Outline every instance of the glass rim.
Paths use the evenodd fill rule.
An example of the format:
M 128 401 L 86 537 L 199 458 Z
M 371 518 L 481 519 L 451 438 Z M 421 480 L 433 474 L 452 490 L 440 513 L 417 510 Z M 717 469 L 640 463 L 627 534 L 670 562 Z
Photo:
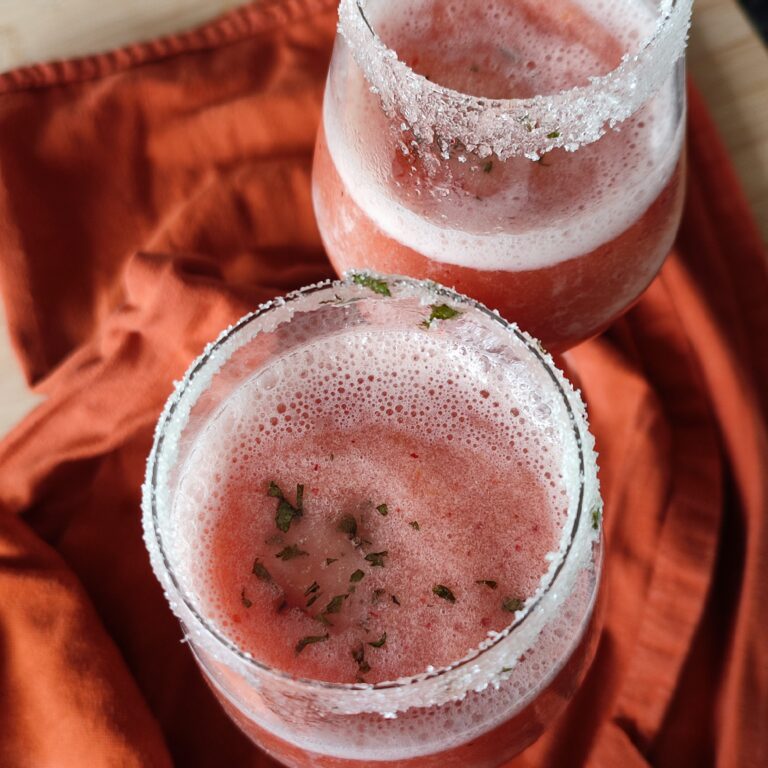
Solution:
M 693 0 L 657 0 L 658 16 L 654 31 L 641 42 L 635 54 L 623 56 L 619 65 L 606 74 L 590 77 L 589 84 L 529 98 L 497 99 L 474 96 L 432 82 L 399 59 L 397 52 L 383 42 L 366 16 L 364 7 L 370 0 L 340 0 L 338 32 L 347 43 L 373 92 L 377 93 L 387 114 L 402 119 L 401 129 L 412 131 L 417 140 L 429 143 L 436 141 L 444 158 L 448 159 L 451 149 L 474 152 L 482 159 L 495 153 L 502 161 L 519 154 L 534 160 L 558 147 L 575 152 L 580 146 L 593 143 L 633 114 L 654 95 L 686 50 Z
M 290 683 L 313 691 L 371 693 L 410 689 L 455 672 L 477 661 L 514 635 L 515 630 L 522 627 L 556 583 L 571 554 L 576 536 L 589 513 L 585 508 L 588 469 L 597 477 L 594 455 L 581 432 L 582 427 L 589 435 L 588 419 L 575 408 L 568 394 L 568 388 L 583 407 L 583 400 L 537 339 L 472 298 L 434 282 L 364 270 L 351 270 L 341 279 L 329 279 L 301 288 L 262 304 L 221 333 L 190 366 L 168 400 L 157 424 L 152 448 L 148 458 L 143 503 L 145 540 L 152 536 L 158 550 L 163 570 L 176 594 L 199 627 L 225 652 L 254 672 L 272 677 L 279 682 Z M 385 280 L 391 286 L 403 285 L 430 292 L 457 305 L 476 310 L 499 325 L 522 343 L 549 377 L 565 407 L 578 456 L 578 501 L 566 547 L 558 552 L 558 562 L 547 584 L 538 588 L 536 599 L 527 604 L 504 629 L 469 650 L 464 657 L 448 665 L 406 677 L 374 683 L 338 683 L 296 676 L 260 661 L 242 649 L 207 619 L 180 584 L 169 558 L 161 530 L 157 503 L 158 467 L 167 431 L 177 410 L 193 382 L 211 362 L 214 354 L 244 329 L 270 312 L 323 291 L 354 286 L 354 275 L 363 275 Z M 152 565 L 163 587 L 167 587 L 160 575 L 153 557 Z M 384 299 L 381 295 L 370 293 L 365 298 Z M 599 516 L 597 531 L 602 530 L 602 515 Z M 178 618 L 184 621 L 175 608 L 171 606 Z M 258 330 L 252 339 L 263 331 Z

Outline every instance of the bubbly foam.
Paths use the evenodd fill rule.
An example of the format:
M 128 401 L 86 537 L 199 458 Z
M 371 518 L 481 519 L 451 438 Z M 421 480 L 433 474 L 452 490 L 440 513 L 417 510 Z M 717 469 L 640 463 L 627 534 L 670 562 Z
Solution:
M 478 356 L 425 332 L 389 332 L 338 335 L 274 363 L 230 397 L 199 439 L 180 480 L 176 513 L 189 529 L 181 533 L 187 552 L 178 556 L 193 569 L 189 576 L 205 603 L 204 610 L 237 645 L 265 663 L 303 677 L 341 682 L 393 680 L 457 662 L 494 631 L 501 631 L 538 587 L 548 567 L 548 554 L 558 548 L 567 514 L 567 496 L 558 473 L 559 449 L 547 420 L 550 407 L 531 402 L 531 382 L 487 370 Z M 266 493 L 274 479 L 292 500 L 297 482 L 305 486 L 304 516 L 285 534 L 275 529 L 275 499 Z M 332 615 L 333 627 L 317 624 L 323 609 L 336 595 L 344 595 L 343 606 Z M 351 514 L 359 527 L 355 541 L 337 531 L 339 518 Z M 300 638 L 322 634 L 328 629 L 331 639 L 294 653 Z M 291 544 L 306 554 L 284 563 L 275 555 Z M 269 570 L 272 581 L 259 580 L 251 571 L 256 556 Z M 362 674 L 350 650 L 363 647 L 370 670 Z M 434 585 L 450 585 L 455 604 L 432 594 Z M 373 567 L 365 556 L 386 550 L 386 567 Z M 383 647 L 369 646 L 387 633 Z M 386 516 L 376 509 L 386 502 Z
M 621 234 L 641 217 L 669 181 L 679 158 L 683 135 L 672 75 L 640 111 L 595 143 L 580 146 L 574 143 L 545 155 L 540 165 L 520 156 L 488 161 L 486 152 L 460 154 L 452 150 L 450 159 L 431 156 L 422 143 L 414 141 L 409 123 L 393 124 L 360 71 L 349 59 L 332 73 L 324 104 L 324 130 L 331 159 L 352 199 L 387 236 L 436 261 L 483 270 L 528 270 L 546 267 L 586 254 Z M 528 96 L 578 85 L 616 65 L 621 56 L 634 53 L 654 30 L 659 16 L 642 0 L 623 0 L 611 3 L 590 0 L 548 3 L 556 18 L 542 28 L 536 17 L 521 16 L 517 4 L 486 2 L 459 6 L 450 3 L 440 24 L 451 33 L 438 35 L 429 0 L 415 4 L 396 2 L 366 4 L 367 11 L 387 43 L 399 52 L 425 75 L 437 69 L 441 82 L 491 97 Z M 554 25 L 560 5 L 571 14 L 574 7 L 595 20 L 589 26 L 583 20 L 559 33 Z M 475 5 L 494 23 L 460 23 Z M 509 114 L 506 121 L 526 122 L 526 115 Z M 475 37 L 480 33 L 490 38 L 484 46 Z M 567 125 L 560 125 L 551 135 L 566 133 Z

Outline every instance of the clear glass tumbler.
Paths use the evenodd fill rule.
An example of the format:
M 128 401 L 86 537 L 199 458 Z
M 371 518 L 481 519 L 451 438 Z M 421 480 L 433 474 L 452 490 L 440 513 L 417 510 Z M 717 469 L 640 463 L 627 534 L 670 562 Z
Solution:
M 365 268 L 435 280 L 476 298 L 539 338 L 550 351 L 560 352 L 600 332 L 637 300 L 661 267 L 679 226 L 685 187 L 685 47 L 693 0 L 515 0 L 341 0 L 339 29 L 329 74 L 314 163 L 313 190 L 315 210 L 327 252 L 337 272 Z
M 602 522 L 596 460 L 583 402 L 537 341 L 475 301 L 431 283 L 365 273 L 341 282 L 319 284 L 265 305 L 224 332 L 191 367 L 168 402 L 158 424 L 143 491 L 143 526 L 152 565 L 204 676 L 230 716 L 253 741 L 287 766 L 348 768 L 370 765 L 454 768 L 498 766 L 532 742 L 563 709 L 582 680 L 595 651 L 599 625 L 598 603 L 602 552 Z M 471 366 L 479 381 L 502 382 L 509 394 L 522 387 L 509 416 L 534 435 L 532 444 L 560 479 L 557 540 L 544 562 L 535 590 L 512 606 L 501 631 L 486 633 L 484 641 L 450 664 L 428 666 L 423 672 L 390 681 L 337 683 L 299 676 L 291 668 L 305 646 L 280 637 L 279 620 L 285 601 L 263 618 L 259 631 L 272 631 L 271 643 L 289 642 L 288 662 L 281 667 L 265 663 L 258 647 L 250 647 L 237 613 L 257 609 L 238 584 L 226 608 L 209 591 L 228 566 L 209 557 L 211 526 L 206 511 L 228 493 L 227 474 L 239 481 L 248 472 L 246 450 L 236 464 L 222 449 L 263 433 L 241 429 L 249 409 L 231 412 L 232 398 L 265 397 L 287 375 L 335 371 L 342 381 L 346 373 L 326 351 L 350 334 L 367 339 L 360 354 L 385 355 L 400 377 L 411 352 L 409 339 L 426 339 L 447 353 L 436 362 L 449 387 L 457 359 Z M 475 509 L 455 509 L 451 524 L 462 540 L 472 541 Z M 410 609 L 404 600 L 390 605 L 389 643 L 394 642 L 398 611 Z M 411 417 L 388 412 L 374 408 L 384 430 Z M 250 557 L 243 566 L 253 590 L 264 575 Z M 356 398 L 348 398 L 335 416 L 346 424 Z M 233 430 L 232 441 L 210 437 L 222 423 Z M 322 641 L 338 630 L 327 624 L 316 630 Z M 555 487 L 553 476 L 541 470 L 541 487 Z M 458 412 L 441 414 L 441 420 L 464 423 Z M 472 589 L 495 589 L 495 582 L 472 582 Z M 256 538 L 237 534 L 234 547 Z M 514 536 L 514 510 L 510 510 L 509 537 Z M 531 466 L 543 466 L 539 456 L 530 456 Z M 511 408 L 511 398 L 491 405 Z M 233 501 L 242 504 L 247 489 Z

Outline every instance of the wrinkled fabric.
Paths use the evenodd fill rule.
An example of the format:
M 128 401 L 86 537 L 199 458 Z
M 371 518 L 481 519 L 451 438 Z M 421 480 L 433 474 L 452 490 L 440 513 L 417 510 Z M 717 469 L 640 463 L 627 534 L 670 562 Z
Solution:
M 46 400 L 0 443 L 0 764 L 5 768 L 107 766 L 269 766 L 275 764 L 245 739 L 219 708 L 198 671 L 150 568 L 141 537 L 139 498 L 145 460 L 163 402 L 192 359 L 226 326 L 265 299 L 330 275 L 309 201 L 311 156 L 335 27 L 334 0 L 264 0 L 190 33 L 86 59 L 29 67 L 0 77 L 0 286 L 12 340 L 28 380 Z M 574 350 L 570 359 L 584 389 L 599 450 L 607 536 L 605 625 L 594 664 L 571 706 L 542 739 L 509 764 L 512 768 L 711 766 L 748 768 L 768 765 L 768 556 L 767 501 L 768 325 L 766 254 L 721 143 L 697 94 L 691 91 L 689 194 L 680 235 L 665 268 L 638 305 L 604 335 Z

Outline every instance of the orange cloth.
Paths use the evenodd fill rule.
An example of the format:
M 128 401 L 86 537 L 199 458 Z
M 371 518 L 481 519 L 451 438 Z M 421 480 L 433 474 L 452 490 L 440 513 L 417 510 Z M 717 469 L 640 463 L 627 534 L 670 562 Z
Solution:
M 330 275 L 313 218 L 309 189 L 311 154 L 333 35 L 335 0 L 266 0 L 189 34 L 92 58 L 19 70 L 0 78 L 0 282 L 11 334 L 29 380 L 47 400 L 0 443 L 0 765 L 6 768 L 133 766 L 272 766 L 224 716 L 198 672 L 149 566 L 140 533 L 139 491 L 152 430 L 172 383 L 217 332 L 263 299 Z M 768 438 L 768 318 L 766 257 L 731 167 L 696 92 L 690 104 L 690 196 L 675 252 L 640 304 L 606 334 L 574 351 L 599 446 L 607 531 L 607 620 L 594 666 L 573 704 L 552 730 L 510 765 L 515 767 L 768 766 Z

